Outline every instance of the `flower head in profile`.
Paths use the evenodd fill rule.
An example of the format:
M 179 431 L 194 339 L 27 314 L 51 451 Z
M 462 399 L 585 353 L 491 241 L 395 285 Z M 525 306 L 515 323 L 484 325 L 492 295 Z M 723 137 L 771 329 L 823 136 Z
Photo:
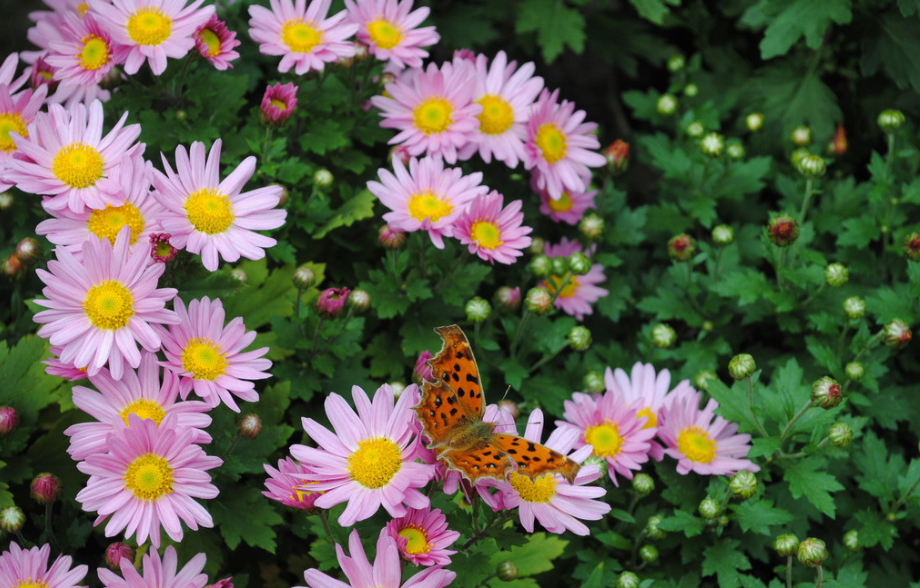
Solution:
M 123 63 L 127 57 L 128 47 L 115 43 L 106 29 L 96 21 L 92 14 L 87 14 L 82 17 L 75 13 L 66 13 L 60 30 L 61 39 L 49 43 L 49 53 L 46 59 L 48 64 L 56 69 L 54 76 L 57 80 L 70 85 L 87 85 L 100 83 L 109 71 L 117 64 Z
M 236 33 L 229 30 L 224 22 L 219 19 L 215 14 L 210 17 L 207 22 L 197 28 L 194 34 L 195 46 L 200 55 L 210 62 L 218 70 L 225 70 L 233 67 L 231 62 L 241 56 L 233 49 L 242 43 L 236 39 Z
M 59 358 L 62 348 L 58 346 L 52 346 L 50 349 L 51 356 L 41 362 L 46 365 L 45 370 L 47 374 L 64 378 L 70 381 L 79 381 L 87 378 L 87 374 L 85 368 L 81 369 L 70 363 L 62 362 Z
M 304 481 L 313 473 L 301 464 L 288 457 L 278 461 L 278 469 L 273 468 L 267 464 L 262 464 L 269 477 L 265 481 L 266 490 L 261 493 L 265 496 L 287 506 L 302 510 L 312 510 L 315 506 L 315 501 L 322 493 L 309 490 L 310 484 Z
M 249 7 L 251 38 L 259 44 L 260 54 L 282 56 L 278 69 L 283 74 L 293 69 L 300 76 L 312 70 L 322 71 L 326 63 L 334 62 L 355 56 L 354 44 L 346 40 L 354 35 L 358 28 L 357 24 L 346 21 L 347 11 L 341 11 L 327 18 L 332 0 L 312 0 L 307 6 L 307 0 L 270 0 L 271 9 L 255 5 Z
M 0 586 L 27 588 L 38 586 L 42 588 L 79 588 L 79 584 L 85 576 L 89 567 L 81 565 L 71 568 L 73 559 L 69 556 L 58 556 L 49 568 L 48 561 L 51 549 L 49 544 L 29 549 L 23 549 L 13 540 L 9 545 L 9 550 L 0 554 Z
M 410 509 L 406 515 L 390 521 L 382 531 L 395 540 L 403 558 L 416 565 L 429 566 L 450 564 L 450 556 L 457 551 L 446 549 L 459 538 L 460 533 L 448 529 L 446 518 L 439 509 L 423 508 L 425 509 Z
M 513 264 L 521 256 L 524 249 L 530 246 L 532 239 L 528 236 L 532 231 L 531 227 L 521 226 L 525 216 L 521 211 L 522 202 L 518 200 L 511 202 L 508 206 L 503 208 L 503 196 L 494 190 L 488 194 L 477 196 L 455 223 L 453 234 L 464 244 L 468 246 L 470 254 L 474 253 L 485 261 Z
M 317 507 L 327 509 L 346 501 L 347 505 L 337 522 L 345 527 L 370 517 L 382 506 L 394 517 L 405 516 L 408 507 L 420 509 L 429 506 L 429 499 L 418 490 L 429 482 L 435 471 L 431 465 L 416 462 L 419 441 L 416 433 L 417 419 L 412 407 L 419 401 L 418 387 L 414 385 L 407 387 L 396 401 L 390 385 L 383 385 L 375 393 L 372 401 L 360 387 L 353 387 L 352 394 L 357 410 L 352 409 L 343 397 L 334 393 L 327 396 L 325 403 L 326 413 L 333 427 L 334 433 L 310 418 L 303 418 L 304 430 L 319 446 L 293 445 L 291 455 L 314 473 L 307 479 L 312 482 L 311 489 L 326 492 L 314 502 Z
M 3 177 L 6 169 L 12 161 L 12 156 L 16 151 L 17 147 L 12 132 L 24 138 L 29 138 L 28 126 L 35 118 L 43 104 L 48 90 L 47 86 L 42 86 L 35 90 L 27 89 L 12 96 L 7 85 L 0 85 L 0 192 L 4 192 L 13 186 L 14 182 L 4 180 Z
M 540 212 L 548 216 L 555 222 L 563 222 L 573 226 L 579 223 L 588 209 L 595 208 L 595 198 L 598 190 L 590 190 L 586 192 L 573 192 L 569 190 L 564 190 L 559 198 L 554 200 L 545 189 L 539 189 L 533 180 L 531 186 L 541 199 Z
M 430 55 L 422 47 L 436 44 L 440 38 L 433 26 L 418 27 L 428 17 L 430 10 L 427 6 L 412 11 L 413 0 L 345 0 L 345 5 L 348 12 L 350 21 L 358 24 L 357 39 L 368 46 L 368 52 L 381 61 L 388 61 L 394 71 L 409 67 L 421 68 L 423 64 L 422 60 Z
M 156 197 L 165 210 L 162 215 L 161 225 L 171 236 L 171 243 L 176 247 L 202 256 L 202 262 L 208 270 L 215 271 L 219 264 L 219 257 L 232 263 L 242 257 L 255 260 L 265 257 L 264 249 L 275 245 L 276 240 L 254 231 L 279 228 L 284 222 L 286 211 L 277 208 L 283 188 L 275 184 L 242 193 L 243 187 L 255 172 L 256 158 L 249 156 L 221 182 L 219 173 L 220 155 L 222 143 L 218 138 L 206 156 L 204 143 L 195 141 L 188 152 L 181 144 L 176 150 L 176 172 L 171 167 L 163 155 L 164 173 L 153 169 L 153 181 Z
M 586 275 L 576 275 L 569 272 L 562 276 L 552 275 L 542 283 L 553 295 L 559 290 L 554 306 L 580 320 L 594 312 L 591 305 L 602 297 L 608 295 L 608 290 L 597 286 L 606 280 L 602 265 L 594 263 Z M 559 244 L 546 244 L 544 253 L 550 257 L 567 257 L 573 253 L 582 251 L 581 245 L 575 241 L 570 241 L 564 236 Z
M 288 120 L 293 113 L 298 101 L 297 96 L 298 87 L 291 82 L 283 85 L 279 82 L 274 85 L 267 86 L 261 102 L 261 110 L 262 120 L 267 123 L 273 125 L 281 125 Z
M 100 568 L 96 571 L 105 588 L 204 588 L 208 582 L 208 578 L 206 574 L 201 573 L 207 560 L 205 553 L 199 553 L 180 570 L 178 568 L 178 558 L 175 548 L 171 545 L 165 549 L 162 559 L 156 550 L 152 550 L 143 556 L 142 572 L 138 572 L 132 561 L 126 558 L 122 559 L 119 566 L 122 576 L 104 568 Z

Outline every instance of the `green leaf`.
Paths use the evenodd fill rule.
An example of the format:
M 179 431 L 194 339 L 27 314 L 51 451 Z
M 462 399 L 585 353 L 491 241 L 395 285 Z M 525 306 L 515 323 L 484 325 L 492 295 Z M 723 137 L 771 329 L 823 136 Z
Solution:
M 335 117 L 312 117 L 310 123 L 300 138 L 300 145 L 306 151 L 324 155 L 328 152 L 349 145 L 349 137 L 341 128 Z
M 219 530 L 227 545 L 232 551 L 243 541 L 253 547 L 258 547 L 274 553 L 275 545 L 275 533 L 270 527 L 283 523 L 283 519 L 274 509 L 271 503 L 265 499 L 256 488 L 231 487 L 230 492 L 208 502 L 215 528 Z
M 904 470 L 906 465 L 902 456 L 898 454 L 891 454 L 888 445 L 878 437 L 875 433 L 870 431 L 863 436 L 860 445 L 860 450 L 853 455 L 853 460 L 859 471 L 856 479 L 860 489 L 881 500 L 890 503 L 894 501 L 896 491 L 898 487 L 898 475 Z
M 541 46 L 544 59 L 549 65 L 562 53 L 566 45 L 577 54 L 581 54 L 584 49 L 585 33 L 585 20 L 578 10 L 567 7 L 564 2 L 553 0 L 524 0 L 520 5 L 515 26 L 516 34 L 537 33 L 537 43 Z
M 734 588 L 741 585 L 739 570 L 747 570 L 751 568 L 750 561 L 739 548 L 742 542 L 734 539 L 720 539 L 704 550 L 704 558 L 702 564 L 702 576 L 717 575 L 718 585 L 721 588 Z
M 783 525 L 793 520 L 795 517 L 787 511 L 773 506 L 773 501 L 767 500 L 747 501 L 731 507 L 735 513 L 735 518 L 743 530 L 772 537 L 771 526 Z
M 766 60 L 786 53 L 801 37 L 805 37 L 807 46 L 812 49 L 817 49 L 822 45 L 825 32 L 832 21 L 838 24 L 848 24 L 853 16 L 850 10 L 851 0 L 792 0 L 766 29 L 764 37 L 760 44 L 761 57 Z
M 809 457 L 788 466 L 784 473 L 784 478 L 789 484 L 789 490 L 794 499 L 798 499 L 803 496 L 820 511 L 831 518 L 835 518 L 836 505 L 830 493 L 839 491 L 844 488 L 834 476 L 824 471 L 817 471 L 825 466 L 825 459 L 816 457 Z
M 290 317 L 293 313 L 293 302 L 296 298 L 297 291 L 291 280 L 295 268 L 290 265 L 273 270 L 266 281 L 257 288 L 245 287 L 241 290 L 241 295 L 235 296 L 224 303 L 225 310 L 228 317 L 242 316 L 247 329 L 252 330 L 270 323 L 273 316 Z
M 863 53 L 859 63 L 862 73 L 867 76 L 874 75 L 881 67 L 901 90 L 912 87 L 915 91 L 920 90 L 920 37 L 917 33 L 917 18 L 904 18 L 892 9 L 878 20 L 878 34 L 865 36 Z
M 373 209 L 376 198 L 369 190 L 363 189 L 344 202 L 342 206 L 336 210 L 332 218 L 323 226 L 316 231 L 312 235 L 314 239 L 321 239 L 331 231 L 342 226 L 349 227 L 357 221 L 373 217 L 374 215 Z
M 712 292 L 729 299 L 736 299 L 741 307 L 755 303 L 768 287 L 767 279 L 762 273 L 752 268 L 746 267 L 725 275 L 721 280 L 709 286 Z
M 634 6 L 641 17 L 655 24 L 659 25 L 663 24 L 665 17 L 671 12 L 667 5 L 680 6 L 680 0 L 630 0 L 630 3 Z
M 769 66 L 762 69 L 752 81 L 751 89 L 755 100 L 764 104 L 764 114 L 767 119 L 781 123 L 776 129 L 784 134 L 800 124 L 809 124 L 817 137 L 830 137 L 834 131 L 835 124 L 844 118 L 838 103 L 836 94 L 823 82 L 816 71 L 799 69 L 784 63 Z
M 518 571 L 518 576 L 529 576 L 551 570 L 553 566 L 552 561 L 561 555 L 569 542 L 561 539 L 553 535 L 548 537 L 545 532 L 538 532 L 531 535 L 525 544 L 513 547 L 509 550 L 504 550 L 493 554 L 489 560 L 493 570 L 504 561 L 514 561 Z
M 662 530 L 674 532 L 679 531 L 684 533 L 687 538 L 701 534 L 705 525 L 702 519 L 692 514 L 682 510 L 676 510 L 673 515 L 662 519 L 658 526 Z
M 841 225 L 837 240 L 837 247 L 851 246 L 859 248 L 864 248 L 882 235 L 876 218 L 872 215 L 863 215 L 845 220 Z
M 889 551 L 894 543 L 894 539 L 898 536 L 897 528 L 890 522 L 879 512 L 875 510 L 861 510 L 855 514 L 855 518 L 862 525 L 859 529 L 859 541 L 860 547 L 868 549 L 880 545 L 885 551 Z
M 717 198 L 723 197 L 733 199 L 738 199 L 745 195 L 756 193 L 762 190 L 765 176 L 770 172 L 772 157 L 760 156 L 745 161 L 733 163 L 726 171 L 725 175 L 717 183 L 713 196 Z

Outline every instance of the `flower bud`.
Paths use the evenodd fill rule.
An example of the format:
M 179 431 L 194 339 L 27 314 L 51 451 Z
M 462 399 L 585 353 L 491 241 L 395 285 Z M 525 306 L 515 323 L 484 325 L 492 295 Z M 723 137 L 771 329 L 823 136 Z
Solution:
M 534 256 L 529 263 L 529 268 L 533 273 L 535 275 L 539 277 L 544 277 L 550 275 L 553 271 L 553 261 L 546 255 L 541 253 Z
M 751 497 L 756 493 L 758 486 L 758 482 L 754 473 L 747 471 L 740 471 L 731 477 L 729 484 L 729 488 L 732 494 L 740 499 L 745 500 Z
M 574 275 L 586 275 L 591 270 L 592 264 L 591 260 L 583 252 L 574 252 L 567 259 L 568 268 Z
M 828 146 L 828 154 L 837 157 L 843 156 L 846 152 L 848 148 L 848 142 L 845 129 L 842 124 L 838 124 L 834 135 Z
M 685 67 L 685 57 L 679 54 L 675 54 L 670 57 L 667 62 L 667 67 L 669 71 L 673 73 L 677 73 Z
M 316 301 L 316 308 L 320 315 L 330 318 L 334 318 L 339 315 L 347 300 L 350 290 L 347 288 L 329 288 L 322 291 Z
M 664 94 L 657 100 L 656 108 L 658 113 L 663 116 L 671 116 L 676 112 L 678 105 L 677 100 L 672 94 Z
M 861 379 L 865 375 L 865 371 L 864 367 L 861 363 L 857 362 L 849 362 L 845 367 L 845 372 L 847 376 L 850 380 L 857 381 Z
M 701 139 L 700 148 L 703 154 L 714 158 L 719 157 L 723 152 L 725 145 L 722 135 L 712 132 L 707 134 Z
M 601 217 L 595 213 L 591 212 L 584 215 L 579 222 L 578 227 L 579 230 L 584 237 L 590 240 L 597 240 L 604 234 L 605 224 Z
M 274 85 L 267 86 L 260 105 L 261 115 L 263 122 L 272 126 L 281 126 L 290 118 L 298 102 L 297 97 L 298 87 L 291 82 L 283 85 L 279 82 Z
M 15 201 L 13 196 L 11 192 L 7 191 L 7 192 L 0 193 L 0 210 L 5 211 L 11 209 Z
M 585 392 L 592 393 L 599 393 L 604 392 L 606 387 L 603 374 L 597 371 L 592 370 L 585 375 L 583 381 Z
M 231 270 L 231 277 L 232 277 L 241 283 L 246 283 L 248 280 L 248 276 L 244 269 L 238 267 Z
M 801 175 L 807 178 L 814 178 L 823 176 L 826 172 L 826 164 L 824 160 L 821 156 L 809 154 L 802 157 L 798 162 L 797 169 Z
M 592 342 L 591 332 L 586 328 L 582 326 L 575 326 L 567 335 L 567 341 L 573 350 L 584 351 L 588 349 Z
M 910 342 L 912 335 L 909 327 L 906 322 L 898 318 L 895 318 L 884 326 L 883 331 L 885 344 L 892 349 L 898 349 L 904 347 Z
M 698 511 L 703 518 L 710 520 L 714 519 L 720 515 L 722 510 L 719 501 L 708 497 L 701 501 L 698 507 Z
M 392 381 L 388 383 L 394 395 L 394 398 L 398 399 L 405 390 L 407 386 L 403 382 L 397 381 Z
M 135 554 L 135 550 L 130 546 L 121 542 L 114 542 L 107 547 L 105 553 L 105 560 L 107 567 L 116 571 L 120 570 L 120 563 L 122 559 L 128 559 L 133 564 Z
M 783 534 L 779 536 L 774 540 L 773 547 L 780 556 L 790 556 L 795 553 L 799 546 L 799 539 L 793 534 L 789 533 L 787 534 Z
M 905 256 L 911 261 L 920 262 L 920 233 L 914 232 L 909 234 L 903 243 L 902 250 Z
M 852 441 L 854 433 L 851 427 L 847 423 L 841 422 L 836 422 L 828 429 L 828 438 L 831 444 L 840 448 L 846 448 Z
M 61 497 L 62 491 L 62 487 L 60 479 L 56 476 L 50 473 L 39 473 L 32 481 L 30 487 L 30 493 L 32 498 L 37 502 L 44 505 L 55 503 Z
M 758 112 L 747 114 L 745 119 L 745 123 L 750 132 L 755 132 L 759 130 L 763 127 L 764 121 L 764 116 Z
M 794 243 L 799 235 L 799 227 L 797 222 L 790 216 L 786 214 L 780 214 L 770 219 L 767 230 L 769 239 L 776 245 L 780 247 L 786 247 Z
M 616 588 L 639 588 L 640 582 L 639 576 L 633 572 L 629 571 L 623 571 L 618 577 L 616 581 Z
M 697 85 L 692 83 L 689 83 L 684 87 L 683 92 L 686 97 L 692 98 L 698 95 L 699 89 Z
M 717 246 L 724 247 L 730 245 L 734 240 L 734 230 L 728 225 L 723 224 L 715 227 L 712 231 L 712 237 L 713 241 Z
M 824 562 L 828 554 L 824 540 L 809 537 L 799 543 L 796 553 L 798 561 L 807 567 L 815 567 L 819 566 Z
M 840 287 L 847 283 L 848 279 L 848 268 L 842 264 L 838 263 L 832 263 L 827 265 L 824 272 L 824 276 L 827 284 L 834 288 Z
M 366 311 L 369 307 L 371 302 L 371 298 L 369 293 L 362 289 L 354 289 L 349 295 L 347 301 L 348 306 L 358 313 Z
M 704 135 L 705 131 L 703 124 L 698 121 L 692 121 L 686 128 L 686 132 L 688 136 L 695 139 L 700 138 Z
M 642 561 L 648 564 L 652 564 L 656 562 L 659 558 L 659 553 L 657 548 L 653 545 L 649 544 L 646 544 L 641 547 L 639 551 L 639 555 Z
M 321 169 L 315 172 L 313 180 L 315 185 L 320 188 L 323 189 L 330 187 L 334 181 L 334 177 L 332 173 L 327 169 Z
M 853 529 L 846 532 L 843 537 L 843 543 L 848 552 L 856 552 L 860 549 L 859 540 L 859 535 L 857 529 Z
M 276 186 L 281 188 L 281 193 L 279 197 L 278 207 L 282 207 L 286 204 L 290 197 L 290 192 L 287 186 L 280 184 L 276 183 L 272 183 L 268 186 Z
M 262 422 L 260 417 L 255 414 L 251 413 L 241 416 L 237 423 L 237 430 L 239 435 L 244 438 L 252 440 L 256 439 L 262 431 Z
M 569 269 L 568 259 L 564 257 L 554 257 L 550 258 L 551 262 L 551 275 L 563 277 L 568 273 Z
M 865 314 L 866 306 L 865 302 L 862 298 L 855 296 L 846 299 L 843 304 L 843 308 L 849 320 L 856 320 L 862 318 Z
M 15 533 L 21 530 L 25 522 L 25 515 L 21 508 L 14 506 L 10 506 L 0 510 L 0 529 L 8 533 Z
M 478 296 L 469 300 L 465 306 L 465 311 L 467 319 L 474 323 L 481 323 L 487 319 L 491 312 L 491 306 L 488 301 Z
M 504 411 L 509 414 L 512 418 L 517 419 L 520 413 L 519 409 L 516 403 L 507 399 L 499 401 L 497 405 L 500 410 Z
M 552 296 L 546 288 L 540 287 L 535 287 L 528 290 L 525 300 L 525 306 L 528 311 L 538 315 L 544 315 L 549 313 L 553 307 L 553 303 Z
M 731 140 L 726 145 L 726 153 L 729 159 L 736 161 L 744 159 L 746 152 L 745 148 L 741 142 L 737 140 Z
M 613 175 L 620 175 L 628 169 L 629 161 L 629 144 L 620 139 L 616 139 L 604 152 L 608 171 Z
M 838 382 L 829 376 L 823 376 L 814 382 L 812 386 L 812 395 L 811 400 L 815 405 L 825 409 L 830 409 L 839 405 L 843 398 L 842 390 Z
M 794 150 L 790 156 L 790 161 L 792 165 L 797 170 L 802 159 L 806 156 L 810 155 L 810 153 L 807 149 L 803 148 L 799 148 Z
M 668 252 L 671 259 L 680 262 L 685 262 L 691 260 L 696 250 L 696 244 L 693 238 L 686 234 L 680 234 L 671 238 L 668 242 Z
M 316 284 L 316 277 L 314 271 L 307 265 L 302 265 L 296 269 L 292 276 L 292 281 L 295 287 L 302 290 L 310 288 Z
M 793 129 L 790 134 L 790 139 L 795 146 L 799 147 L 807 147 L 812 141 L 812 132 L 809 127 L 802 125 Z
M 19 413 L 12 407 L 8 406 L 0 407 L 0 436 L 5 436 L 10 434 L 18 428 L 19 422 Z
M 233 577 L 227 577 L 229 578 L 221 579 L 214 583 L 208 585 L 204 588 L 234 588 L 234 584 L 232 583 Z
M 389 159 L 391 163 L 398 161 L 403 164 L 404 167 L 408 167 L 412 156 L 409 152 L 408 148 L 404 145 L 400 144 L 401 145 L 396 145 L 391 148 L 389 154 Z
M 28 266 L 33 265 L 41 260 L 43 255 L 43 250 L 41 244 L 35 239 L 31 237 L 23 238 L 17 245 L 16 250 L 16 255 L 21 262 Z
M 694 387 L 700 390 L 708 390 L 709 382 L 711 380 L 717 380 L 718 376 L 710 370 L 703 370 L 694 375 Z
M 651 335 L 651 339 L 652 343 L 655 347 L 664 349 L 669 348 L 675 344 L 677 335 L 675 330 L 670 325 L 663 323 L 659 323 L 652 328 Z
M 646 536 L 652 540 L 661 540 L 666 536 L 666 532 L 658 527 L 663 520 L 661 516 L 655 515 L 648 518 L 645 529 Z
M 405 232 L 391 228 L 388 224 L 381 227 L 378 234 L 380 243 L 388 250 L 395 250 L 401 247 L 405 243 L 406 237 Z
M 756 364 L 754 358 L 749 354 L 742 353 L 735 356 L 730 360 L 728 369 L 732 378 L 736 380 L 743 380 L 751 377 L 756 370 Z
M 519 308 L 521 301 L 521 292 L 520 287 L 512 288 L 504 285 L 497 290 L 493 298 L 493 303 L 498 309 L 513 312 Z
M 500 563 L 497 568 L 496 574 L 499 579 L 504 582 L 509 582 L 516 579 L 518 574 L 518 569 L 516 565 L 513 561 L 509 560 Z
M 151 248 L 150 253 L 151 258 L 157 263 L 166 263 L 172 261 L 178 254 L 178 249 L 170 243 L 171 234 L 167 233 L 153 233 L 149 235 L 149 240 Z
M 4 260 L 0 266 L 4 275 L 14 280 L 20 278 L 26 272 L 27 268 L 18 258 L 15 253 L 13 253 Z
M 633 478 L 631 483 L 634 490 L 640 495 L 647 495 L 654 491 L 655 487 L 655 483 L 653 478 L 647 474 L 643 473 L 638 473 Z
M 885 133 L 892 134 L 898 131 L 906 121 L 905 115 L 899 110 L 892 109 L 888 109 L 881 112 L 878 117 L 877 122 L 879 126 Z

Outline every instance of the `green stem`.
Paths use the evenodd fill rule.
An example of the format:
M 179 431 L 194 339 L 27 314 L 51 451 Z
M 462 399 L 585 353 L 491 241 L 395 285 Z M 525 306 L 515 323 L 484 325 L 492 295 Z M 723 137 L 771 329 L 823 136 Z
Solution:
M 782 274 L 782 270 L 784 265 L 786 248 L 785 247 L 781 247 L 776 258 L 775 268 L 776 272 L 777 280 L 777 284 L 780 289 L 785 289 L 784 279 Z
M 50 502 L 45 505 L 45 527 L 49 537 L 50 542 L 55 549 L 60 553 L 63 552 L 54 532 L 52 523 L 53 517 L 53 503 Z
M 802 306 L 806 306 L 822 293 L 825 288 L 827 286 L 826 282 L 821 284 L 817 290 L 802 303 Z
M 796 453 L 790 454 L 779 452 L 776 456 L 777 459 L 784 459 L 788 460 L 801 458 L 817 452 L 829 443 L 829 437 L 824 437 L 816 446 L 814 452 L 809 452 L 801 451 Z
M 821 565 L 816 566 L 816 583 L 815 588 L 820 588 L 823 584 L 823 569 Z
M 526 323 L 533 314 L 525 308 L 521 318 L 516 329 L 509 348 L 509 355 L 512 360 L 516 358 L 517 351 L 520 338 L 523 333 L 523 328 Z
M 755 425 L 758 431 L 764 438 L 770 437 L 754 412 L 753 395 L 753 382 L 751 378 L 747 378 L 748 384 L 748 394 L 749 408 Z
M 794 425 L 805 413 L 809 409 L 813 406 L 813 402 L 810 398 L 797 413 L 793 417 L 787 424 L 782 433 L 780 439 L 781 443 L 787 439 L 787 437 L 791 432 Z
M 491 523 L 478 532 L 472 537 L 461 547 L 461 551 L 465 552 L 477 542 L 488 536 L 490 531 L 494 528 L 502 526 L 511 516 L 510 511 L 502 511 Z
M 238 431 L 233 438 L 231 442 L 226 449 L 221 455 L 221 459 L 223 460 L 231 454 L 238 442 L 241 436 Z
M 327 511 L 324 509 L 319 509 L 319 518 L 322 526 L 326 534 L 328 542 L 334 546 L 337 542 L 333 534 L 328 521 L 327 516 Z
M 544 356 L 532 366 L 527 371 L 528 375 L 532 374 L 536 370 L 559 355 L 559 354 L 570 346 L 568 342 L 567 342 L 556 351 L 552 353 L 548 354 L 544 354 Z
M 909 499 L 911 495 L 917 488 L 920 484 L 920 477 L 919 477 L 898 501 L 892 508 L 891 512 L 893 513 L 900 509 L 901 506 Z
M 786 584 L 787 588 L 792 588 L 793 584 L 792 583 L 792 574 L 793 558 L 792 554 L 787 556 L 786 575 Z
M 813 193 L 814 178 L 807 178 L 806 180 L 805 193 L 801 210 L 800 210 L 798 222 L 800 226 L 804 224 L 807 212 Z

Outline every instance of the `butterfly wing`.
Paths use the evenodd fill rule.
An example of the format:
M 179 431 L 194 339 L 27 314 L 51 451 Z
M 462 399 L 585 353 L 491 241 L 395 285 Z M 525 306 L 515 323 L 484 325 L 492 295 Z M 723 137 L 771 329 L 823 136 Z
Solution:
M 431 440 L 430 449 L 449 444 L 464 431 L 469 429 L 472 423 L 479 420 L 471 415 L 457 398 L 457 392 L 442 380 L 434 382 L 425 381 L 422 385 L 421 399 L 418 405 L 414 408 L 423 426 L 424 433 Z
M 509 472 L 514 470 L 515 464 L 511 456 L 490 439 L 495 436 L 479 441 L 471 447 L 460 450 L 454 450 L 450 449 L 441 454 L 440 458 L 447 462 L 449 468 L 458 471 L 468 480 L 473 483 L 484 476 L 504 480 Z
M 478 367 L 467 338 L 461 329 L 456 325 L 437 327 L 435 330 L 443 341 L 442 348 L 438 354 L 427 362 L 432 369 L 434 379 L 444 380 L 455 393 L 457 399 L 471 417 L 481 419 L 485 410 L 485 401 L 483 396 Z
M 538 443 L 532 442 L 518 436 L 509 434 L 493 434 L 491 440 L 496 447 L 513 459 L 517 467 L 516 471 L 533 479 L 547 473 L 558 473 L 572 484 L 580 468 L 579 464 L 558 452 Z

